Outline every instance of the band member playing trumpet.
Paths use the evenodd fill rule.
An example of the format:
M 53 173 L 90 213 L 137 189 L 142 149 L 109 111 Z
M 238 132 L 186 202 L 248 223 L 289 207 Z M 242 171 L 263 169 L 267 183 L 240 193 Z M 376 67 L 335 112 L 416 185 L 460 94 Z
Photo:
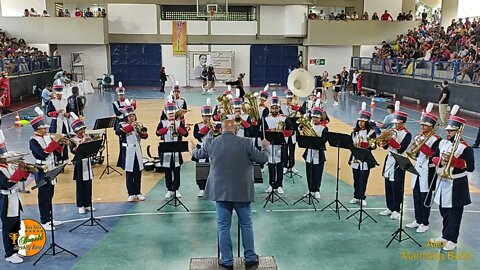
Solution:
M 6 261 L 15 264 L 22 263 L 23 259 L 17 254 L 19 250 L 15 250 L 15 243 L 12 243 L 11 234 L 17 234 L 20 229 L 20 211 L 23 211 L 17 188 L 17 183 L 20 181 L 25 181 L 28 177 L 30 173 L 21 165 L 17 166 L 11 163 L 7 163 L 6 158 L 8 155 L 3 132 L 0 129 L 0 209 L 0 218 L 2 222 L 2 235 Z
M 378 144 L 389 151 L 388 155 L 386 156 L 383 171 L 383 175 L 385 178 L 385 188 L 386 194 L 385 194 L 387 209 L 381 212 L 379 214 L 385 216 L 389 215 L 392 220 L 400 218 L 400 208 L 403 201 L 403 196 L 405 175 L 405 171 L 397 168 L 396 162 L 391 153 L 391 152 L 401 154 L 406 150 L 412 139 L 411 133 L 406 129 L 405 124 L 408 118 L 408 114 L 399 110 L 400 103 L 398 100 L 395 105 L 395 113 L 393 122 L 396 127 L 392 130 L 385 130 L 377 139 L 379 140 Z
M 29 140 L 29 147 L 33 155 L 36 159 L 35 165 L 45 165 L 49 168 L 54 168 L 54 153 L 63 153 L 64 145 L 60 145 L 60 141 L 63 136 L 62 134 L 55 134 L 52 139 L 48 133 L 47 135 L 47 129 L 49 126 L 45 124 L 43 112 L 38 106 L 35 110 L 39 116 L 33 119 L 30 123 L 35 132 L 34 136 Z M 56 226 L 60 225 L 64 222 L 51 220 L 50 210 L 52 206 L 52 199 L 54 195 L 54 187 L 56 183 L 56 179 L 53 180 L 38 188 L 38 204 L 40 215 L 40 220 L 45 230 L 54 230 Z M 42 170 L 34 174 L 36 185 L 40 184 L 44 180 L 45 172 Z
M 134 107 L 135 110 L 136 108 L 136 104 L 135 100 L 130 101 L 126 98 L 125 89 L 123 86 L 122 82 L 118 82 L 118 86 L 116 89 L 117 96 L 117 100 L 113 102 L 113 107 L 114 113 L 117 118 L 114 126 L 117 127 L 119 122 L 123 122 L 124 119 L 123 110 L 124 107 L 127 106 L 127 103 L 130 102 L 130 105 Z
M 294 173 L 298 173 L 298 170 L 294 168 L 295 162 L 295 155 L 296 137 L 295 133 L 288 138 L 288 142 L 283 148 L 284 153 L 283 157 L 284 157 L 283 165 L 284 167 L 283 171 L 285 174 L 288 170 L 292 170 Z M 291 90 L 287 89 L 285 92 L 286 100 L 285 98 L 285 103 L 281 104 L 281 114 L 285 115 L 289 118 L 295 117 L 299 117 L 299 112 L 301 107 L 299 105 L 292 103 L 295 96 Z
M 69 123 L 70 113 L 67 112 L 67 107 L 68 103 L 67 99 L 63 95 L 63 89 L 64 87 L 60 80 L 57 80 L 54 86 L 55 98 L 50 100 L 47 110 L 47 115 L 52 118 L 49 130 L 49 133 L 54 134 L 62 134 L 66 135 L 70 134 L 70 127 Z M 68 159 L 68 147 L 63 148 L 63 152 L 55 154 L 57 164 L 58 163 L 62 163 Z
M 169 98 L 169 102 L 165 103 L 165 109 L 168 119 L 160 121 L 157 127 L 156 135 L 161 137 L 164 142 L 182 141 L 182 137 L 187 137 L 188 133 L 184 122 L 174 118 L 177 110 L 177 106 L 173 99 Z M 165 168 L 165 182 L 167 190 L 165 197 L 167 199 L 171 198 L 172 196 L 181 197 L 181 193 L 178 191 L 180 186 L 180 170 L 183 163 L 182 153 L 165 153 L 161 154 L 160 158 L 162 166 Z
M 235 121 L 239 127 L 239 129 L 237 135 L 238 136 L 242 137 L 246 137 L 247 134 L 250 127 L 251 127 L 250 118 L 248 114 L 246 114 L 242 111 L 242 107 L 243 99 L 239 97 L 239 91 L 237 88 L 237 97 L 232 99 L 233 114 L 227 115 L 227 118 L 235 120 Z
M 176 81 L 172 91 L 171 94 L 173 101 L 176 105 L 177 111 L 182 111 L 186 112 L 188 108 L 187 109 L 187 104 L 186 100 L 181 97 L 180 94 L 180 88 L 179 83 L 180 82 Z M 165 110 L 162 112 L 161 119 L 161 120 L 165 120 L 168 118 L 167 113 Z M 179 116 L 179 120 L 184 121 L 184 118 L 182 114 L 180 118 Z
M 448 251 L 453 250 L 457 247 L 457 244 L 464 206 L 471 204 L 467 173 L 475 170 L 474 150 L 462 139 L 463 130 L 466 123 L 465 119 L 455 116 L 459 109 L 458 104 L 452 108 L 451 115 L 445 128 L 447 138 L 440 141 L 438 149 L 434 155 L 433 162 L 437 167 L 437 176 L 436 191 L 434 197 L 434 202 L 439 205 L 439 209 L 443 220 L 442 236 L 438 238 L 429 240 L 444 245 L 443 249 Z
M 202 122 L 194 124 L 194 136 L 198 141 L 196 148 L 199 149 L 202 147 L 203 143 L 206 139 L 211 138 L 218 136 L 221 132 L 221 127 L 220 129 L 221 124 L 217 124 L 212 121 L 212 108 L 210 105 L 210 98 L 207 99 L 207 104 L 201 108 Z M 206 183 L 206 179 L 196 183 L 198 184 L 199 190 L 198 197 L 203 197 Z M 192 160 L 199 162 L 209 162 L 208 158 L 198 160 L 192 157 Z
M 306 170 L 308 187 L 308 191 L 317 199 L 321 199 L 320 190 L 323 173 L 324 165 L 326 160 L 324 152 L 325 148 L 320 150 L 306 148 L 303 157 L 306 163 Z M 322 122 L 322 117 L 325 112 L 320 106 L 320 100 L 317 100 L 311 111 L 312 123 L 311 125 L 315 135 L 320 138 L 325 138 L 328 128 Z
M 87 158 L 80 160 L 74 161 L 74 167 L 73 178 L 76 182 L 76 202 L 78 209 L 79 214 L 84 214 L 88 211 L 95 211 L 95 209 L 92 205 L 92 189 L 93 171 L 90 160 Z M 70 139 L 74 142 L 70 144 L 70 151 L 75 155 L 80 144 L 91 140 L 89 136 L 85 134 L 86 127 L 83 121 L 79 118 L 72 111 L 71 116 L 74 121 L 71 123 L 72 129 L 75 133 L 75 136 Z
M 435 132 L 434 128 L 438 120 L 438 118 L 430 112 L 433 107 L 433 103 L 429 103 L 425 112 L 422 116 L 420 122 L 420 133 L 415 136 L 414 141 L 411 147 L 407 152 L 408 155 L 416 160 L 415 165 L 415 169 L 419 172 L 419 176 L 412 174 L 412 182 L 414 206 L 415 217 L 414 221 L 405 226 L 409 228 L 416 228 L 416 233 L 425 233 L 428 229 L 429 223 L 430 207 L 425 206 L 431 204 L 431 193 L 429 193 L 429 187 L 434 185 L 435 166 L 432 161 L 433 154 L 437 151 L 439 143 L 441 139 Z
M 354 192 L 352 200 L 350 200 L 350 204 L 362 203 L 363 206 L 367 206 L 365 193 L 366 189 L 371 167 L 366 163 L 368 162 L 357 161 L 353 155 L 352 155 L 349 162 L 351 165 L 353 173 L 353 181 Z M 351 134 L 354 146 L 358 148 L 362 148 L 371 151 L 373 150 L 369 142 L 369 139 L 374 139 L 376 135 L 375 131 L 370 125 L 371 112 L 366 111 L 366 104 L 364 101 L 362 104 L 362 110 L 359 111 L 359 117 L 356 126 Z
M 146 128 L 137 128 L 141 125 L 137 121 L 134 106 L 128 105 L 123 108 L 124 121 L 119 123 L 119 124 L 116 128 L 116 135 L 120 137 L 121 141 L 120 156 L 117 166 L 125 170 L 126 174 L 126 184 L 128 195 L 128 202 L 139 201 L 143 201 L 147 198 L 141 193 L 141 180 L 143 168 L 143 157 L 140 143 L 141 139 L 148 139 L 148 134 Z
M 268 163 L 269 177 L 269 181 L 270 187 L 264 192 L 269 193 L 273 190 L 280 194 L 284 194 L 283 187 L 283 169 L 281 145 L 271 145 L 268 147 L 269 157 Z M 280 115 L 280 104 L 279 99 L 275 92 L 272 93 L 270 111 L 270 115 L 264 118 L 262 128 L 268 131 L 273 131 L 282 132 L 284 136 L 286 141 L 288 141 L 288 137 L 292 136 L 293 132 L 290 123 L 287 119 L 285 115 Z

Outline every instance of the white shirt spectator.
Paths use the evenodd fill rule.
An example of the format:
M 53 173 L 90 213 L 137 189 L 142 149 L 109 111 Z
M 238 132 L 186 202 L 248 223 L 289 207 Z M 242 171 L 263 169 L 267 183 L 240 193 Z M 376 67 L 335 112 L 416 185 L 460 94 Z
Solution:
M 318 15 L 318 19 L 321 20 L 325 20 L 326 18 L 326 14 L 321 11 Z
M 357 79 L 358 75 L 357 73 L 353 73 L 352 76 L 352 83 L 355 84 L 357 83 Z
M 358 14 L 352 14 L 351 17 L 352 20 L 358 20 L 359 19 Z

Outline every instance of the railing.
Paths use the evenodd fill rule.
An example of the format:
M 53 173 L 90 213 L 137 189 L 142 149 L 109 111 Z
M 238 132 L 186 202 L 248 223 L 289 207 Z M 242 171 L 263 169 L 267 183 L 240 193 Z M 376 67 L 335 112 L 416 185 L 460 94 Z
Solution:
M 0 67 L 1 71 L 6 71 L 10 76 L 15 75 L 29 74 L 47 71 L 51 71 L 61 69 L 61 56 L 54 56 L 50 57 L 46 56 L 44 57 L 22 58 L 10 58 L 0 59 Z
M 471 83 L 476 85 L 480 85 L 480 63 L 464 63 L 457 61 L 427 61 L 420 59 L 407 59 L 393 58 L 387 59 L 358 57 L 351 57 L 351 68 L 366 71 L 385 74 L 390 74 L 400 76 L 407 76 L 423 78 L 433 80 L 445 80 L 457 83 Z

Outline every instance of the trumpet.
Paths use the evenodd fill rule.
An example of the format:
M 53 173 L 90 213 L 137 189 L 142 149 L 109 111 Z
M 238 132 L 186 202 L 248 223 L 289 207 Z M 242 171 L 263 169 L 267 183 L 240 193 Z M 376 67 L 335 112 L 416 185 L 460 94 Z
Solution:
M 406 151 L 406 154 L 410 159 L 415 160 L 416 160 L 420 152 L 420 150 L 423 146 L 435 133 L 439 126 L 440 125 L 436 125 L 434 129 L 426 135 L 423 135 L 421 136 L 416 140 L 414 142 L 411 146 L 409 150 Z
M 240 116 L 238 116 L 234 118 L 235 123 L 239 126 L 240 126 L 243 120 Z
M 214 122 L 210 122 L 207 124 L 209 128 L 209 133 L 214 137 L 219 136 L 221 134 L 221 130 L 217 129 L 216 126 L 219 123 Z
M 32 173 L 38 173 L 41 169 L 41 171 L 46 172 L 48 171 L 48 166 L 47 164 L 41 165 L 37 164 L 25 163 L 23 159 L 17 159 L 19 160 L 15 160 L 8 162 L 7 161 L 7 165 L 9 163 L 17 166 L 21 169 L 27 172 Z
M 55 135 L 50 135 L 50 138 L 53 140 L 55 140 L 59 135 L 60 137 L 57 141 L 58 144 L 63 145 L 69 145 L 73 143 L 73 144 L 77 145 L 75 141 L 73 141 L 69 135 L 59 134 L 53 134 Z
M 175 113 L 175 119 L 183 119 L 186 113 L 192 111 L 190 110 L 182 109 L 178 109 Z
M 145 133 L 149 130 L 144 126 L 143 125 L 143 124 L 139 122 L 133 122 L 132 124 L 136 132 L 140 134 L 141 133 Z
M 384 130 L 378 137 L 374 139 L 370 138 L 369 137 L 368 142 L 372 148 L 372 145 L 379 146 L 377 147 L 382 147 L 386 145 L 390 139 L 395 139 L 397 136 L 397 132 L 396 130 L 392 128 L 393 129 Z

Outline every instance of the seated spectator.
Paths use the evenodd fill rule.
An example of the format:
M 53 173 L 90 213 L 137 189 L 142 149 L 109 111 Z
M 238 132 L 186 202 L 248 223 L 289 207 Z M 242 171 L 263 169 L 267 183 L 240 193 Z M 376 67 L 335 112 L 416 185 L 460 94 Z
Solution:
M 50 17 L 50 16 L 47 11 L 48 10 L 44 10 L 42 13 L 42 17 Z
M 77 7 L 74 14 L 76 18 L 77 17 L 82 17 L 83 15 L 82 11 Z
M 30 14 L 28 9 L 25 9 L 23 15 L 23 17 L 30 17 Z
M 102 9 L 102 18 L 106 18 L 107 14 L 105 9 Z
M 329 15 L 329 20 L 335 20 L 335 16 L 336 17 L 334 13 L 335 12 L 331 12 Z
M 65 15 L 63 9 L 60 9 L 57 14 L 57 17 L 64 17 Z
M 339 19 L 342 20 L 346 20 L 346 15 L 344 10 L 342 10 L 339 16 Z
M 316 20 L 317 19 L 317 15 L 318 14 L 314 13 L 311 9 L 308 15 L 308 19 L 312 20 Z
M 30 12 L 30 17 L 39 17 L 39 16 L 33 7 L 32 9 L 31 7 Z
M 68 9 L 65 9 L 64 17 L 65 16 L 66 17 L 70 17 L 71 15 Z
M 413 15 L 411 9 L 409 12 L 405 17 L 406 20 L 408 21 L 412 21 L 413 19 Z
M 101 8 L 98 8 L 97 11 L 96 17 L 97 17 L 101 18 L 102 16 L 102 12 Z
M 355 10 L 351 16 L 351 19 L 354 20 L 358 20 L 359 18 L 359 17 L 356 11 Z
M 372 20 L 379 20 L 379 18 L 377 14 L 377 12 L 374 12 L 372 16 Z
M 323 20 L 327 19 L 327 15 L 325 14 L 323 10 L 320 10 L 320 15 L 319 13 L 318 17 L 319 20 Z
M 387 11 L 386 9 L 383 15 L 382 13 L 381 20 L 385 21 L 389 20 L 393 21 L 393 20 L 392 16 L 388 13 L 388 9 Z
M 368 12 L 364 12 L 364 14 L 362 16 L 362 20 L 369 20 L 369 16 Z
M 87 8 L 87 9 L 84 16 L 87 17 L 93 17 L 93 14 L 90 10 L 90 8 Z

